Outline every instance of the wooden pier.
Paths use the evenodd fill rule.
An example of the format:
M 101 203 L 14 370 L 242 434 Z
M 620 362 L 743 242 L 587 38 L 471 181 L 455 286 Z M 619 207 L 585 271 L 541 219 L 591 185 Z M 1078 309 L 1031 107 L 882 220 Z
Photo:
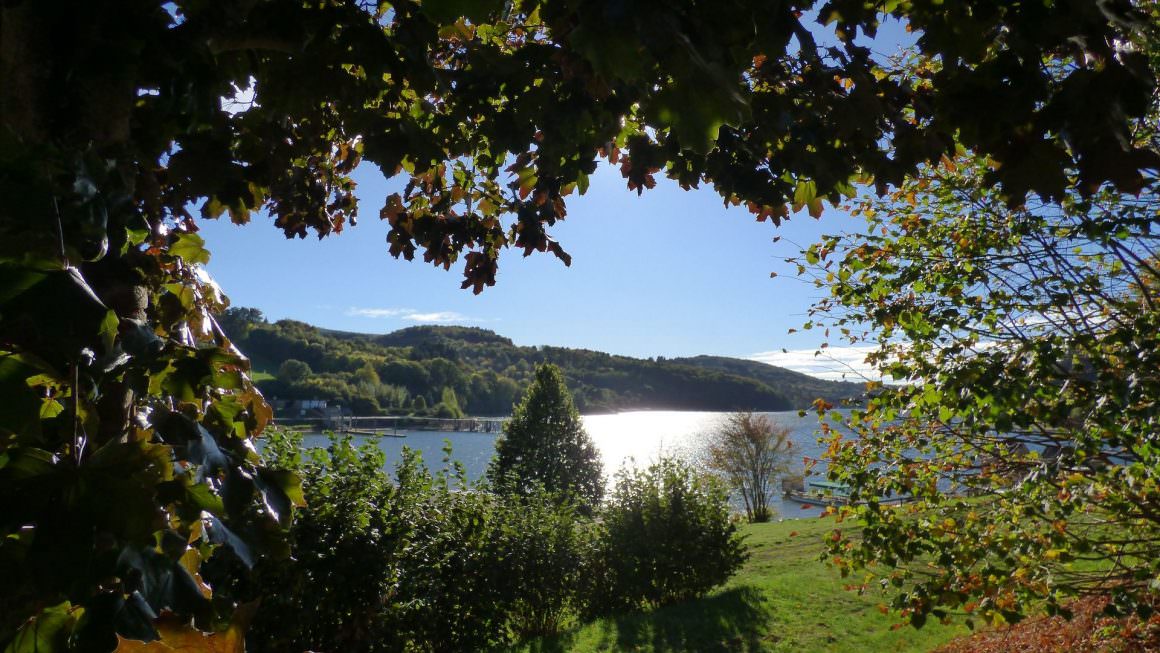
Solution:
M 392 416 L 354 417 L 345 416 L 329 418 L 288 418 L 276 419 L 276 423 L 283 426 L 320 431 L 332 431 L 363 436 L 388 437 L 405 437 L 404 431 L 432 431 L 498 434 L 508 418 L 488 417 L 476 417 L 459 419 L 412 416 Z

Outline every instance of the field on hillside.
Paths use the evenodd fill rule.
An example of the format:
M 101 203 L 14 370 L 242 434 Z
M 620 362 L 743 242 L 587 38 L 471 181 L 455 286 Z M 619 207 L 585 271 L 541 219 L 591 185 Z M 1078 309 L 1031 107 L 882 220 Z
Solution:
M 827 652 L 926 652 L 969 630 L 961 626 L 942 626 L 934 621 L 919 631 L 907 626 L 891 630 L 898 618 L 882 614 L 878 607 L 885 599 L 873 591 L 862 596 L 844 589 L 848 582 L 818 559 L 823 548 L 821 538 L 832 527 L 832 520 L 800 519 L 744 527 L 752 557 L 729 584 L 703 599 L 642 614 L 600 620 L 577 628 L 560 636 L 527 644 L 517 650 L 529 653 L 611 651 L 672 652 L 750 651 L 800 653 Z

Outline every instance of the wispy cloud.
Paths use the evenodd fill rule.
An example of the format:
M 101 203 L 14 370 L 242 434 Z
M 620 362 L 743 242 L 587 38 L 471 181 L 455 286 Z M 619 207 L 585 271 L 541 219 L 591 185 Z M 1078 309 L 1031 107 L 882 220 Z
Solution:
M 358 307 L 351 307 L 346 312 L 348 316 L 378 318 L 399 317 L 405 315 L 414 313 L 414 309 L 404 308 L 380 308 Z
M 409 308 L 350 307 L 345 313 L 349 316 L 371 318 L 396 318 L 400 320 L 425 324 L 440 324 L 480 322 L 485 320 L 470 317 L 454 311 L 442 311 L 422 312 Z
M 403 316 L 402 319 L 421 323 L 444 323 L 461 322 L 480 321 L 468 317 L 453 311 L 439 311 L 441 312 L 419 313 L 410 313 Z
M 749 356 L 750 359 L 800 372 L 822 379 L 855 381 L 868 380 L 879 380 L 883 377 L 865 361 L 866 355 L 876 350 L 877 346 L 849 346 L 847 347 L 828 347 L 824 349 L 803 349 L 760 352 Z

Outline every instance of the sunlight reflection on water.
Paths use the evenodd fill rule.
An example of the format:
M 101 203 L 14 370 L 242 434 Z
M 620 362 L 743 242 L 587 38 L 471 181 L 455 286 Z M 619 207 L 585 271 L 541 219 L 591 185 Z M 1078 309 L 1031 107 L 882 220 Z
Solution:
M 583 416 L 584 425 L 601 454 L 606 476 L 610 478 L 622 464 L 648 465 L 661 454 L 676 455 L 687 459 L 695 455 L 703 436 L 725 417 L 727 413 L 671 411 L 636 411 L 613 414 Z M 495 434 L 462 432 L 404 431 L 406 438 L 373 438 L 355 436 L 356 443 L 374 439 L 387 456 L 388 468 L 398 462 L 403 446 L 420 451 L 427 465 L 434 471 L 442 467 L 444 439 L 451 441 L 454 459 L 463 463 L 469 478 L 475 480 L 483 476 L 494 451 Z M 804 457 L 817 458 L 822 451 L 816 441 L 817 417 L 812 413 L 800 418 L 796 411 L 768 413 L 775 422 L 789 428 L 796 450 L 792 460 L 794 471 L 801 471 Z M 817 508 L 803 509 L 801 504 L 778 497 L 773 504 L 781 518 L 815 516 L 820 512 Z M 326 447 L 327 439 L 325 435 L 312 434 L 305 437 L 304 444 L 308 447 Z

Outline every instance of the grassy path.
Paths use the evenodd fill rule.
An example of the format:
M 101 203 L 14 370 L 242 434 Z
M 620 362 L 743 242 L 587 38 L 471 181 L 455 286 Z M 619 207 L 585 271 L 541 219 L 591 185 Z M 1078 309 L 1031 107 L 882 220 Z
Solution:
M 748 526 L 744 529 L 751 552 L 750 560 L 728 585 L 704 599 L 643 614 L 602 620 L 581 626 L 556 638 L 533 642 L 518 650 L 530 653 L 606 651 L 673 652 L 753 651 L 807 653 L 919 652 L 928 651 L 966 631 L 964 627 L 945 627 L 933 622 L 920 631 L 908 626 L 891 631 L 896 618 L 879 613 L 882 597 L 872 593 L 860 596 L 843 588 L 848 582 L 817 559 L 822 550 L 821 539 L 833 522 L 814 519 L 803 519 Z

